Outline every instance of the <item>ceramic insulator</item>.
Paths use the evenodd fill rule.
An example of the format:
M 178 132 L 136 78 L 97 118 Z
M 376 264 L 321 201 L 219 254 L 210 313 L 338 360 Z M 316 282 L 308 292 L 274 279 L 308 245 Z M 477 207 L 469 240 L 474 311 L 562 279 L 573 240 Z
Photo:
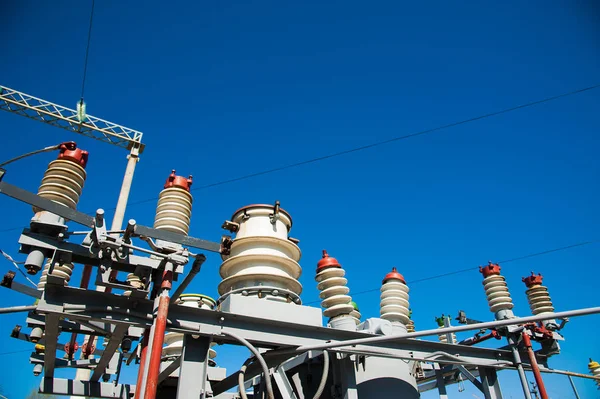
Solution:
M 192 183 L 191 175 L 188 179 L 175 175 L 175 170 L 173 170 L 159 196 L 154 224 L 154 228 L 178 233 L 187 235 L 189 231 L 193 198 L 189 191 Z
M 360 324 L 360 320 L 362 316 L 360 312 L 358 307 L 355 302 L 351 302 L 352 307 L 353 305 L 353 310 L 350 314 L 350 318 L 351 316 L 354 320 L 357 326 Z
M 502 310 L 511 310 L 514 306 L 504 277 L 500 273 L 500 267 L 499 265 L 491 263 L 487 266 L 479 268 L 484 277 L 483 284 L 490 310 L 495 313 Z
M 173 332 L 169 332 L 165 334 L 164 343 L 165 345 L 162 350 L 162 360 L 166 360 L 173 359 L 182 355 L 184 334 Z M 213 309 L 216 303 L 213 298 L 198 294 L 182 294 L 176 301 L 177 305 L 195 308 L 208 309 Z M 209 359 L 214 359 L 217 355 L 216 351 L 212 347 L 217 344 L 213 342 L 209 351 Z
M 554 313 L 554 308 L 547 287 L 542 285 L 542 280 L 543 278 L 541 274 L 535 275 L 532 271 L 531 276 L 522 279 L 527 287 L 526 293 L 530 308 L 533 315 L 548 313 Z
M 448 343 L 447 336 L 446 334 L 439 334 L 438 337 L 439 342 L 444 343 Z M 452 333 L 452 344 L 456 344 L 457 342 L 456 334 L 454 333 Z M 446 328 L 443 326 L 441 326 L 437 328 Z
M 85 162 L 77 162 L 68 158 L 60 158 L 50 163 L 45 173 L 38 191 L 39 196 L 71 208 L 75 209 L 80 198 L 86 177 Z M 41 209 L 33 207 L 35 213 L 42 211 Z M 85 158 L 87 161 L 87 152 L 81 151 L 86 154 Z
M 413 320 L 411 319 L 409 319 L 409 321 L 406 326 L 408 334 L 409 333 L 415 332 L 415 324 Z
M 590 373 L 595 377 L 596 377 L 600 378 L 600 363 L 593 361 L 590 357 L 588 367 Z M 597 386 L 600 391 L 600 380 L 595 380 Z
M 65 287 L 69 283 L 74 267 L 73 263 L 65 263 L 63 264 L 56 264 L 51 275 L 59 277 L 64 279 Z M 50 268 L 51 262 L 49 258 L 45 264 L 39 281 L 37 285 L 37 289 L 43 291 L 45 287 L 47 279 L 48 272 Z
M 409 300 L 409 289 L 405 282 L 404 278 L 393 268 L 391 273 L 388 273 L 383 281 L 381 289 L 380 306 L 380 317 L 391 322 L 398 322 L 407 325 L 410 319 Z
M 317 282 L 317 287 L 320 291 L 321 305 L 324 308 L 323 315 L 328 318 L 338 317 L 344 315 L 351 315 L 355 310 L 351 303 L 352 298 L 348 294 L 350 289 L 346 286 L 347 280 L 345 277 L 345 270 L 339 266 L 327 267 L 318 271 L 315 278 Z M 328 256 L 326 251 L 323 251 L 324 260 Z
M 238 226 L 235 239 L 231 243 L 228 254 L 222 254 L 223 261 L 220 267 L 220 274 L 223 279 L 218 287 L 219 294 L 224 295 L 231 291 L 249 288 L 263 287 L 276 288 L 298 295 L 302 292 L 302 286 L 298 280 L 301 274 L 302 270 L 298 262 L 301 256 L 301 252 L 298 246 L 288 238 L 288 233 L 292 226 L 291 216 L 278 206 L 257 204 L 244 207 L 234 213 L 229 223 Z

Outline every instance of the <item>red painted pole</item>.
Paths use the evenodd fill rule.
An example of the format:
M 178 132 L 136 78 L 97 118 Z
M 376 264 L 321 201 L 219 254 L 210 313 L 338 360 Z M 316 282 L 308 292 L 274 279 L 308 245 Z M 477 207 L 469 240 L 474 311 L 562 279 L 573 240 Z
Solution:
M 167 322 L 168 310 L 170 302 L 169 292 L 171 288 L 173 274 L 172 270 L 164 270 L 161 286 L 161 290 L 156 318 L 154 322 L 155 328 L 149 362 L 145 390 L 144 399 L 155 399 L 157 389 L 162 351 Z
M 530 338 L 526 331 L 523 331 L 522 336 L 524 344 L 527 350 L 533 374 L 540 393 L 541 399 L 548 399 L 548 395 L 545 389 L 545 386 L 537 362 L 532 346 Z
M 147 328 L 144 332 L 144 336 L 141 345 L 141 350 L 138 374 L 134 399 L 138 399 L 141 391 L 141 386 L 143 381 L 143 377 L 145 368 L 145 362 L 147 352 L 148 340 L 151 331 Z

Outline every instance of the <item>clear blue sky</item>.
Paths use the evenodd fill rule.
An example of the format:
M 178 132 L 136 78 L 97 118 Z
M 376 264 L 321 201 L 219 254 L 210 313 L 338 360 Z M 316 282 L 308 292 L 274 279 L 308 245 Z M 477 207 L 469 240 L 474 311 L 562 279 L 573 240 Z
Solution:
M 85 99 L 90 114 L 143 131 L 146 148 L 137 170 L 130 201 L 156 197 L 172 167 L 182 174 L 193 174 L 198 186 L 425 129 L 599 83 L 600 79 L 600 13 L 593 1 L 411 4 L 395 2 L 315 1 L 293 2 L 126 2 L 98 0 L 96 6 Z M 313 270 L 324 247 L 346 267 L 352 292 L 378 287 L 384 274 L 394 265 L 410 280 L 598 238 L 600 89 L 520 111 L 318 163 L 196 192 L 191 235 L 218 241 L 221 223 L 236 209 L 249 203 L 280 201 L 295 219 L 292 235 L 301 240 L 305 303 L 318 299 Z M 0 84 L 70 107 L 79 100 L 90 5 L 89 1 L 61 3 L 2 1 Z M 113 208 L 125 165 L 126 151 L 7 113 L 0 113 L 0 160 L 65 140 L 75 140 L 90 153 L 88 179 L 79 209 Z M 520 315 L 530 314 L 520 279 L 532 270 L 543 273 L 558 311 L 598 305 L 596 277 L 600 246 L 596 244 L 512 263 L 503 269 Z M 417 329 L 434 328 L 434 316 L 464 309 L 472 318 L 490 320 L 479 273 L 475 271 L 412 285 L 411 302 Z M 563 354 L 551 359 L 551 367 L 586 372 L 587 357 L 600 357 L 597 334 L 600 316 L 572 320 L 564 331 Z M 40 380 L 32 376 L 26 353 L 0 356 L 4 365 L 0 383 L 11 399 L 23 397 Z M 10 166 L 5 180 L 35 191 L 52 153 L 31 158 Z M 1 230 L 26 225 L 32 213 L 29 207 L 1 197 Z M 212 255 L 191 290 L 216 296 L 219 260 Z M 3 315 L 0 352 L 28 349 L 27 344 L 7 338 L 13 326 L 23 322 L 24 315 Z M 153 223 L 154 201 L 129 208 L 126 216 L 147 224 Z M 232 371 L 243 363 L 245 352 L 218 348 L 220 364 Z M 573 397 L 565 377 L 547 377 L 548 389 L 552 398 Z M 365 317 L 378 316 L 377 292 L 355 297 Z M 0 232 L 0 248 L 18 258 L 18 230 Z M 500 375 L 506 397 L 522 397 L 515 373 L 505 372 Z M 0 294 L 3 306 L 26 304 L 30 299 L 3 289 Z M 595 397 L 593 381 L 577 380 L 582 397 Z M 471 388 L 452 397 L 470 397 L 477 392 Z M 12 265 L 0 259 L 3 274 Z M 239 356 L 223 359 L 228 352 Z

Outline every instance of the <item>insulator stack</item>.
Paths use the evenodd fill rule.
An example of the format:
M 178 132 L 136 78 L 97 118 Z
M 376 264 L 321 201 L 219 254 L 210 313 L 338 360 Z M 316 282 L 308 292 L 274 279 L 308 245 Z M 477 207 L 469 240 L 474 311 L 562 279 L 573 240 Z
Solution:
M 412 309 L 409 309 L 409 321 L 406 326 L 407 332 L 410 333 L 415 332 L 415 324 L 413 319 L 412 318 Z
M 222 227 L 236 233 L 235 239 L 228 241 L 227 248 L 221 255 L 223 262 L 220 267 L 220 274 L 223 279 L 218 287 L 218 291 L 221 296 L 238 293 L 268 298 L 273 300 L 300 303 L 299 296 L 302 290 L 302 286 L 298 280 L 301 274 L 302 270 L 298 262 L 301 256 L 301 252 L 298 246 L 287 236 L 292 226 L 292 219 L 289 213 L 282 209 L 277 201 L 275 205 L 258 204 L 245 206 L 234 213 L 230 221 L 226 221 Z
M 350 317 L 355 310 L 352 304 L 352 298 L 348 295 L 349 290 L 345 276 L 345 271 L 339 262 L 334 258 L 329 256 L 325 249 L 322 253 L 322 259 L 317 263 L 316 275 L 317 287 L 320 291 L 321 305 L 323 308 L 323 315 L 329 319 Z
M 535 315 L 549 313 L 554 313 L 554 307 L 550 298 L 547 287 L 542 285 L 543 276 L 541 274 L 535 275 L 532 271 L 531 275 L 522 279 L 522 280 L 528 288 L 526 292 L 527 297 L 532 314 Z
M 589 360 L 588 367 L 590 373 L 595 377 L 600 378 L 600 363 L 594 361 L 590 358 Z M 597 386 L 600 391 L 600 380 L 595 380 Z
M 443 315 L 440 317 L 435 319 L 438 325 L 438 328 L 441 329 L 446 327 L 445 320 L 447 316 Z M 444 343 L 448 343 L 448 339 L 447 334 L 439 334 L 438 337 L 439 342 Z M 451 333 L 452 342 L 450 343 L 455 344 L 457 343 L 456 333 Z
M 88 152 L 77 148 L 75 142 L 70 142 L 61 144 L 58 158 L 49 164 L 45 173 L 38 191 L 39 196 L 70 208 L 75 209 L 80 198 L 86 177 L 85 167 L 88 159 Z M 44 210 L 34 207 L 33 209 L 35 213 L 39 212 Z
M 409 289 L 403 277 L 394 266 L 391 272 L 386 275 L 382 282 L 380 308 L 380 317 L 393 323 L 400 323 L 404 325 L 408 324 L 410 319 L 409 302 Z
M 496 314 L 496 318 L 499 319 L 509 317 L 513 317 L 512 310 L 514 306 L 504 277 L 500 275 L 500 266 L 491 262 L 487 266 L 478 268 L 484 277 L 483 283 L 490 310 Z
M 359 309 L 357 304 L 355 304 L 357 303 L 353 301 L 350 303 L 353 307 L 353 311 L 350 313 L 350 317 L 351 317 L 354 319 L 355 323 L 357 326 L 360 324 L 360 320 L 362 316 Z
M 174 360 L 182 354 L 184 334 L 173 332 L 169 332 L 165 334 L 164 343 L 165 345 L 162 350 L 162 361 Z M 216 304 L 215 300 L 207 296 L 199 294 L 182 294 L 175 303 L 181 306 L 196 308 L 207 309 L 212 310 Z M 216 344 L 211 342 L 211 348 L 209 350 L 209 359 L 211 359 L 211 365 L 215 366 L 214 359 L 217 355 L 216 351 L 212 347 Z
M 64 283 L 65 287 L 69 283 L 74 267 L 73 263 L 65 263 L 61 264 L 57 263 L 52 271 L 51 275 L 59 277 L 64 279 Z M 48 259 L 45 264 L 39 281 L 37 285 L 37 290 L 43 291 L 45 287 L 47 279 L 48 272 L 50 268 L 51 263 L 51 259 Z
M 159 195 L 154 224 L 154 228 L 178 233 L 187 235 L 189 231 L 193 199 L 190 193 L 190 188 L 192 184 L 192 176 L 185 178 L 181 176 L 177 176 L 173 170 Z

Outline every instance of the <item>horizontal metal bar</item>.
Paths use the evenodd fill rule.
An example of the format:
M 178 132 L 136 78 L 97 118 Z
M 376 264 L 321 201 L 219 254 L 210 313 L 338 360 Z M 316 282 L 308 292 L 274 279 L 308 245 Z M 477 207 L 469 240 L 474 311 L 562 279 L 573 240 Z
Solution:
M 38 208 L 42 209 L 71 221 L 81 224 L 88 227 L 92 227 L 94 222 L 94 218 L 88 215 L 52 201 L 41 197 L 33 193 L 2 181 L 0 184 L 0 193 L 4 194 L 8 196 L 29 204 Z
M 212 252 L 220 253 L 220 243 L 200 239 L 185 235 L 164 230 L 159 230 L 140 225 L 135 225 L 134 234 L 142 236 L 149 237 L 173 243 L 178 243 L 184 246 L 206 250 Z
M 131 399 L 135 391 L 135 386 L 131 386 L 123 384 L 116 384 L 112 382 L 95 382 L 54 378 L 44 378 L 40 385 L 39 392 L 47 394 L 64 395 L 90 397 L 99 398 L 122 399 Z
M 34 288 L 30 286 L 19 283 L 13 280 L 10 284 L 10 286 L 1 285 L 3 286 L 10 289 L 15 291 L 29 296 L 35 298 L 39 299 L 41 297 L 42 293 L 41 291 Z
M 21 312 L 32 311 L 36 309 L 36 305 L 29 305 L 25 306 L 17 306 L 4 308 L 0 308 L 0 314 L 13 313 Z

